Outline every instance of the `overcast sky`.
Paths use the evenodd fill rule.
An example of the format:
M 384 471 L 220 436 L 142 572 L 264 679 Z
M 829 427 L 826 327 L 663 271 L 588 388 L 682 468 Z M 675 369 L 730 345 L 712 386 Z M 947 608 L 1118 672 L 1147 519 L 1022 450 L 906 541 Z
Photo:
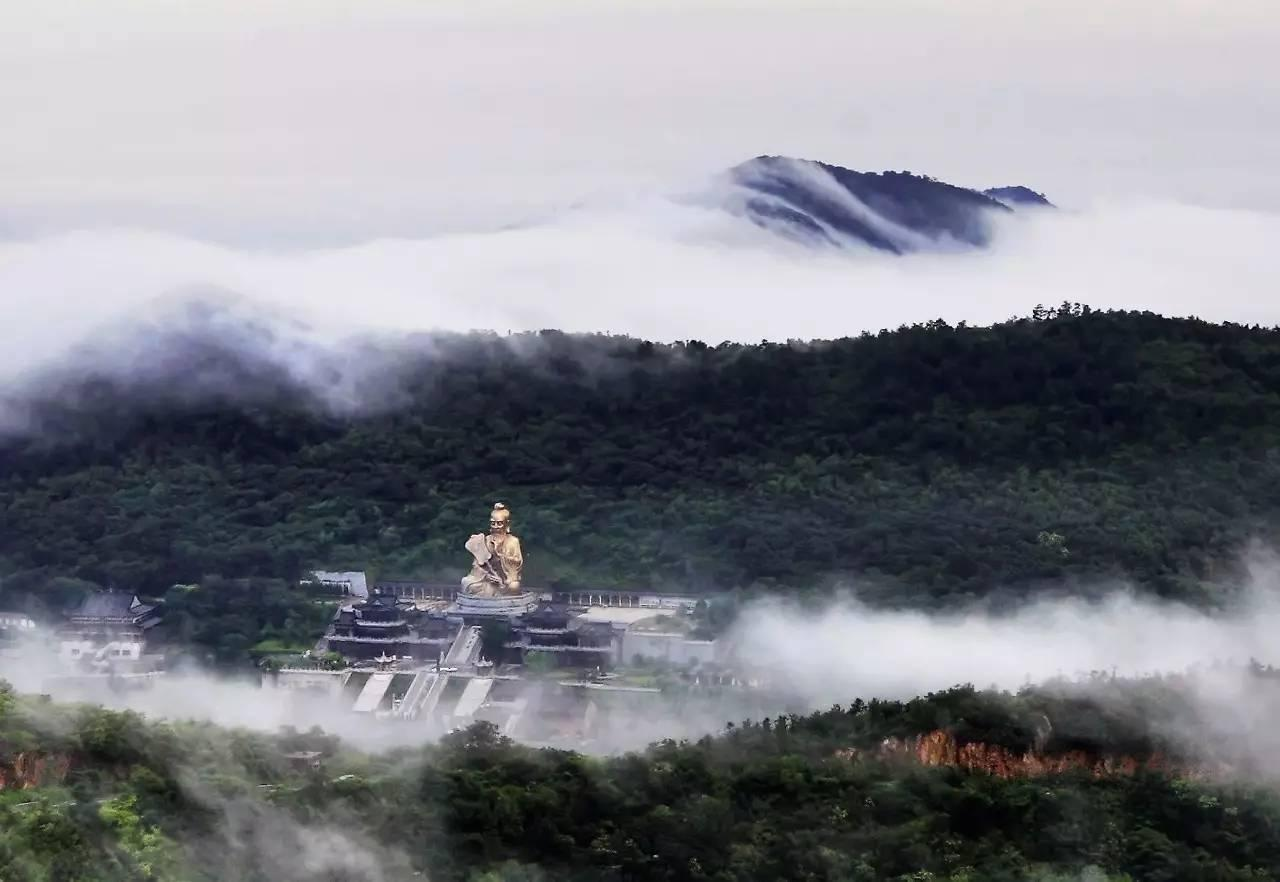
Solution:
M 233 0 L 5 0 L 0 44 L 0 236 L 125 222 L 250 246 L 351 243 L 377 237 L 503 226 L 573 203 L 677 185 L 759 153 L 787 153 L 868 170 L 911 168 L 968 186 L 1024 182 L 1069 205 L 1120 195 L 1155 195 L 1217 206 L 1280 209 L 1280 181 L 1273 158 L 1280 140 L 1280 4 L 1270 0 L 882 0 L 878 2 L 580 2 Z

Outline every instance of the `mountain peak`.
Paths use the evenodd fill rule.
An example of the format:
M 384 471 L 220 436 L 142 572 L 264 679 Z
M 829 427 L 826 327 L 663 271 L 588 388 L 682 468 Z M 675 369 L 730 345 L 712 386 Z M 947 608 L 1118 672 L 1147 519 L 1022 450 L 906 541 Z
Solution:
M 1055 207 L 1043 194 L 1024 186 L 1013 185 L 985 189 L 983 194 L 1012 208 L 1024 206 Z
M 760 155 L 729 169 L 729 178 L 747 194 L 742 206 L 743 214 L 759 226 L 808 243 L 838 246 L 858 244 L 897 254 L 936 250 L 964 250 L 988 246 L 992 238 L 991 217 L 1008 213 L 1024 205 L 1050 205 L 1042 195 L 1024 187 L 1003 187 L 983 191 L 957 186 L 920 174 L 904 171 L 862 172 L 823 162 L 782 156 Z

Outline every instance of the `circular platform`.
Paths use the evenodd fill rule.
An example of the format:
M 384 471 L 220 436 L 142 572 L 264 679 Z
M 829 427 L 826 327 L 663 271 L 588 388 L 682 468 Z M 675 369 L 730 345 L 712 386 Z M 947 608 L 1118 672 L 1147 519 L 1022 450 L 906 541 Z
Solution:
M 538 606 L 538 596 L 533 593 L 523 593 L 518 595 L 490 597 L 459 594 L 453 604 L 448 609 L 449 613 L 472 615 L 512 616 L 525 614 Z

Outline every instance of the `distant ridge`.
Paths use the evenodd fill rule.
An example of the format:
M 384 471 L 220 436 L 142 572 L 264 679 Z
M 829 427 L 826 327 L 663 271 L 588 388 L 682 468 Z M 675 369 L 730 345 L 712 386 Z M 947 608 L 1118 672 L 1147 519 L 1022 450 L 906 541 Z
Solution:
M 759 156 L 730 169 L 730 180 L 748 193 L 741 207 L 746 217 L 759 226 L 808 243 L 838 246 L 861 244 L 898 255 L 918 251 L 981 248 L 991 243 L 991 216 L 1029 205 L 1051 205 L 1043 195 L 1022 186 L 1007 186 L 979 192 L 908 172 L 860 172 L 822 162 L 779 156 Z

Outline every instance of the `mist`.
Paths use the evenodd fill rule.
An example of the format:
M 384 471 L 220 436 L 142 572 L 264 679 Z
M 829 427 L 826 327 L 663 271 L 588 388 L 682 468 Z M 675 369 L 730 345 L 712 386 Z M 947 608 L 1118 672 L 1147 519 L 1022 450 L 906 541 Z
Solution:
M 166 336 L 194 337 L 187 304 L 195 299 L 261 331 L 250 340 L 219 318 L 201 333 L 227 337 L 262 365 L 295 376 L 328 406 L 357 409 L 381 380 L 406 331 L 556 329 L 714 342 L 829 338 L 938 318 L 984 324 L 1064 301 L 1272 324 L 1280 195 L 1271 154 L 1280 128 L 1270 67 L 1280 17 L 1268 2 L 1163 4 L 1158 40 L 1147 0 L 1084 15 L 1075 4 L 1052 0 L 1028 13 L 997 0 L 964 6 L 929 0 L 893 5 L 808 0 L 782 9 L 752 0 L 587 4 L 564 0 L 410 3 L 388 0 L 324 9 L 290 0 L 255 4 L 254 13 L 123 0 L 93 5 L 17 0 L 0 43 L 0 106 L 12 133 L 0 146 L 0 317 L 11 330 L 0 353 L 0 427 L 25 425 L 21 396 L 94 371 L 124 382 L 148 372 L 175 390 L 213 396 L 242 387 L 244 378 L 198 378 L 161 344 Z M 800 156 L 862 170 L 907 169 L 969 188 L 1026 184 L 1067 210 L 997 219 L 994 247 L 981 253 L 922 253 L 903 261 L 861 250 L 811 251 L 681 194 L 700 192 L 726 168 L 761 153 Z
M 775 683 L 815 707 L 856 697 L 904 699 L 963 683 L 1006 690 L 1099 672 L 1128 677 L 1177 673 L 1209 666 L 1280 663 L 1273 636 L 1280 627 L 1280 558 L 1271 550 L 1253 549 L 1244 554 L 1245 583 L 1221 609 L 1212 612 L 1142 594 L 1121 583 L 1077 597 L 1032 600 L 1005 614 L 972 609 L 941 613 L 918 610 L 885 610 L 864 605 L 856 599 L 856 579 L 843 599 L 820 606 L 771 599 L 757 603 L 742 615 L 727 640 L 753 657 L 765 658 Z
M 600 710 L 600 730 L 594 740 L 559 744 L 598 755 L 639 749 L 662 739 L 696 738 L 721 731 L 728 723 L 789 713 L 805 713 L 858 699 L 906 699 L 964 684 L 1013 692 L 1028 685 L 1076 690 L 1101 702 L 1119 700 L 1107 692 L 1106 677 L 1181 677 L 1203 728 L 1177 734 L 1198 751 L 1204 749 L 1208 731 L 1227 744 L 1268 745 L 1265 764 L 1280 773 L 1280 734 L 1280 691 L 1263 695 L 1245 675 L 1249 663 L 1280 664 L 1273 637 L 1280 625 L 1280 554 L 1254 548 L 1246 554 L 1247 582 L 1228 605 L 1210 612 L 1138 594 L 1119 583 L 1090 592 L 1095 599 L 1031 600 L 1006 614 L 972 609 L 946 613 L 879 609 L 858 602 L 855 579 L 841 596 L 802 602 L 768 599 L 748 605 L 722 640 L 727 667 L 755 686 L 719 690 L 704 688 L 683 696 L 668 693 L 645 702 L 615 702 Z M 269 732 L 319 727 L 366 751 L 429 744 L 442 734 L 426 722 L 382 721 L 355 713 L 334 698 L 266 685 L 255 675 L 231 677 L 185 666 L 138 689 L 77 686 L 50 676 L 61 672 L 53 652 L 30 647 L 20 659 L 0 657 L 0 676 L 24 692 L 49 692 L 56 700 L 84 700 L 137 711 L 157 719 L 209 721 L 220 726 Z
M 935 318 L 984 324 L 1028 314 L 1036 303 L 1084 302 L 1094 308 L 1148 309 L 1171 315 L 1269 325 L 1280 322 L 1280 307 L 1271 296 L 1280 262 L 1270 244 L 1280 236 L 1280 215 L 1147 201 L 1108 202 L 1081 211 L 1040 211 L 993 218 L 995 241 L 989 250 L 961 252 L 950 249 L 895 258 L 863 248 L 813 249 L 787 240 L 717 208 L 655 196 L 638 196 L 624 203 L 581 208 L 537 224 L 505 230 L 375 242 L 347 248 L 261 253 L 146 231 L 88 231 L 0 244 L 0 317 L 12 331 L 0 358 L 0 384 L 10 402 L 0 423 L 21 422 L 14 399 L 25 389 L 54 385 L 49 379 L 102 372 L 126 383 L 132 375 L 161 374 L 166 385 L 214 394 L 219 382 L 200 379 L 180 355 L 158 356 L 169 336 L 201 337 L 245 354 L 247 364 L 280 371 L 328 398 L 356 406 L 370 383 L 406 350 L 410 332 L 490 330 L 500 333 L 545 329 L 625 334 L 660 342 L 693 339 L 709 342 L 836 338 Z
M 238 9 L 117 0 L 92 5 L 16 0 L 0 42 L 0 107 L 11 133 L 0 146 L 0 317 L 11 330 L 0 353 L 0 389 L 13 394 L 61 369 L 130 378 L 192 297 L 219 303 L 270 331 L 269 361 L 329 386 L 333 375 L 308 369 L 307 359 L 353 361 L 351 339 L 373 335 L 386 347 L 408 330 L 558 330 L 624 333 L 659 341 L 828 338 L 937 318 L 983 324 L 1063 301 L 1272 324 L 1280 189 L 1271 154 L 1280 129 L 1272 65 L 1280 15 L 1266 2 L 1161 4 L 1158 40 L 1147 0 L 1082 14 L 1077 4 L 1051 0 L 1029 12 L 997 0 L 964 6 L 927 0 L 893 5 L 806 0 L 783 9 L 753 0 L 588 4 L 561 0 L 411 3 L 389 0 L 324 8 L 283 0 Z M 726 168 L 761 153 L 800 156 L 862 170 L 907 169 L 966 187 L 1027 184 L 1070 210 L 1001 220 L 990 252 L 921 254 L 904 261 L 860 252 L 816 253 L 676 195 L 701 189 Z M 368 386 L 354 363 L 331 398 L 357 400 Z M 175 363 L 164 379 L 179 389 L 190 377 Z

